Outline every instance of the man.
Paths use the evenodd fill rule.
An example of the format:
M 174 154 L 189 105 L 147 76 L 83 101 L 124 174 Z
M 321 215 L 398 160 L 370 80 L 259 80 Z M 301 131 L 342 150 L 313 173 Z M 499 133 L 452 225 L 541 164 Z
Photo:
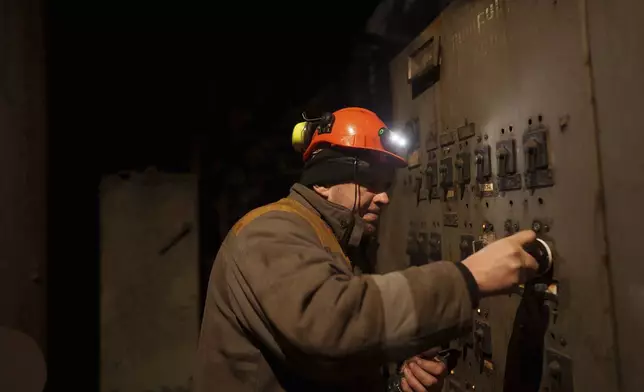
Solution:
M 300 182 L 292 187 L 290 195 L 277 203 L 252 211 L 235 225 L 221 246 L 211 274 L 198 351 L 198 366 L 195 376 L 195 391 L 382 391 L 387 387 L 381 371 L 383 364 L 405 360 L 401 388 L 405 391 L 435 391 L 445 374 L 445 365 L 433 359 L 436 352 L 433 348 L 471 331 L 472 313 L 480 298 L 502 292 L 518 283 L 526 271 L 537 269 L 536 261 L 521 248 L 536 237 L 530 230 L 498 241 L 460 263 L 442 261 L 382 275 L 371 275 L 368 263 L 354 261 L 360 259 L 362 245 L 375 234 L 380 213 L 389 200 L 386 192 L 394 178 L 395 169 L 406 166 L 405 160 L 396 153 L 396 141 L 403 144 L 373 112 L 359 108 L 347 108 L 303 124 L 305 165 Z

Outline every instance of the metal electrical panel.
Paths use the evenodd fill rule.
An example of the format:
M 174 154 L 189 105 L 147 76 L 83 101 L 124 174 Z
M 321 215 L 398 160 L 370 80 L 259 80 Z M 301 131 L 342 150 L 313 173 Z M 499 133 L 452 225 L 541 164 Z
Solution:
M 592 99 L 588 88 L 588 72 L 582 42 L 582 15 L 575 1 L 453 1 L 449 7 L 390 63 L 395 127 L 417 118 L 422 143 L 418 155 L 420 170 L 401 169 L 380 232 L 379 263 L 397 262 L 379 268 L 384 272 L 439 259 L 460 262 L 493 241 L 524 229 L 532 229 L 553 247 L 555 259 L 552 274 L 517 288 L 513 294 L 482 299 L 479 309 L 473 309 L 474 324 L 470 334 L 449 344 L 463 353 L 459 363 L 445 384 L 445 391 L 529 392 L 618 391 L 618 377 L 608 274 L 600 239 L 602 227 L 598 222 L 597 191 L 601 188 Z M 429 69 L 441 65 L 435 81 L 420 92 L 409 84 L 411 58 L 429 41 L 441 44 L 433 53 L 439 56 L 426 64 Z M 420 191 L 411 188 L 409 176 L 422 176 Z M 410 233 L 408 248 L 423 256 L 405 254 L 405 233 Z M 421 235 L 410 234 L 422 226 Z M 414 73 L 422 65 L 414 61 Z

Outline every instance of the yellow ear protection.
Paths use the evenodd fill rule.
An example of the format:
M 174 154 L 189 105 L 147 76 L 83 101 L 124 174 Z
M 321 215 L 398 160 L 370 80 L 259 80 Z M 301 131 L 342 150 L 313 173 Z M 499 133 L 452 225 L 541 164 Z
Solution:
M 320 117 L 311 119 L 306 117 L 306 113 L 302 113 L 302 116 L 305 121 L 296 124 L 293 129 L 292 134 L 292 145 L 296 151 L 303 152 L 307 149 L 316 131 L 320 134 L 330 133 L 335 119 L 334 113 L 325 113 Z

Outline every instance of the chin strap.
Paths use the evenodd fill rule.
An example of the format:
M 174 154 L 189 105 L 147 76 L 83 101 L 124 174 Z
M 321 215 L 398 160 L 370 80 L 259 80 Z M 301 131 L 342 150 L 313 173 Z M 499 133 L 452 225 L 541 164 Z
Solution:
M 353 167 L 354 171 L 353 175 L 355 187 L 354 198 L 354 203 L 347 231 L 343 240 L 344 243 L 351 247 L 356 247 L 360 245 L 365 229 L 365 224 L 359 214 L 360 198 L 359 186 L 357 180 L 358 162 L 358 158 L 354 156 L 353 163 Z

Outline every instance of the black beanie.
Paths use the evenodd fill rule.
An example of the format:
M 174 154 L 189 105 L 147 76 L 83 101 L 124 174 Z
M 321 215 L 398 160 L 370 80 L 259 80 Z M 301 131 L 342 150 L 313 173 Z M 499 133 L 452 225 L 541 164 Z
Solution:
M 315 185 L 328 187 L 339 184 L 357 182 L 357 177 L 360 172 L 364 172 L 364 168 L 369 166 L 368 163 L 347 152 L 336 149 L 327 148 L 314 153 L 312 157 L 305 163 L 300 181 L 300 183 L 308 187 Z

